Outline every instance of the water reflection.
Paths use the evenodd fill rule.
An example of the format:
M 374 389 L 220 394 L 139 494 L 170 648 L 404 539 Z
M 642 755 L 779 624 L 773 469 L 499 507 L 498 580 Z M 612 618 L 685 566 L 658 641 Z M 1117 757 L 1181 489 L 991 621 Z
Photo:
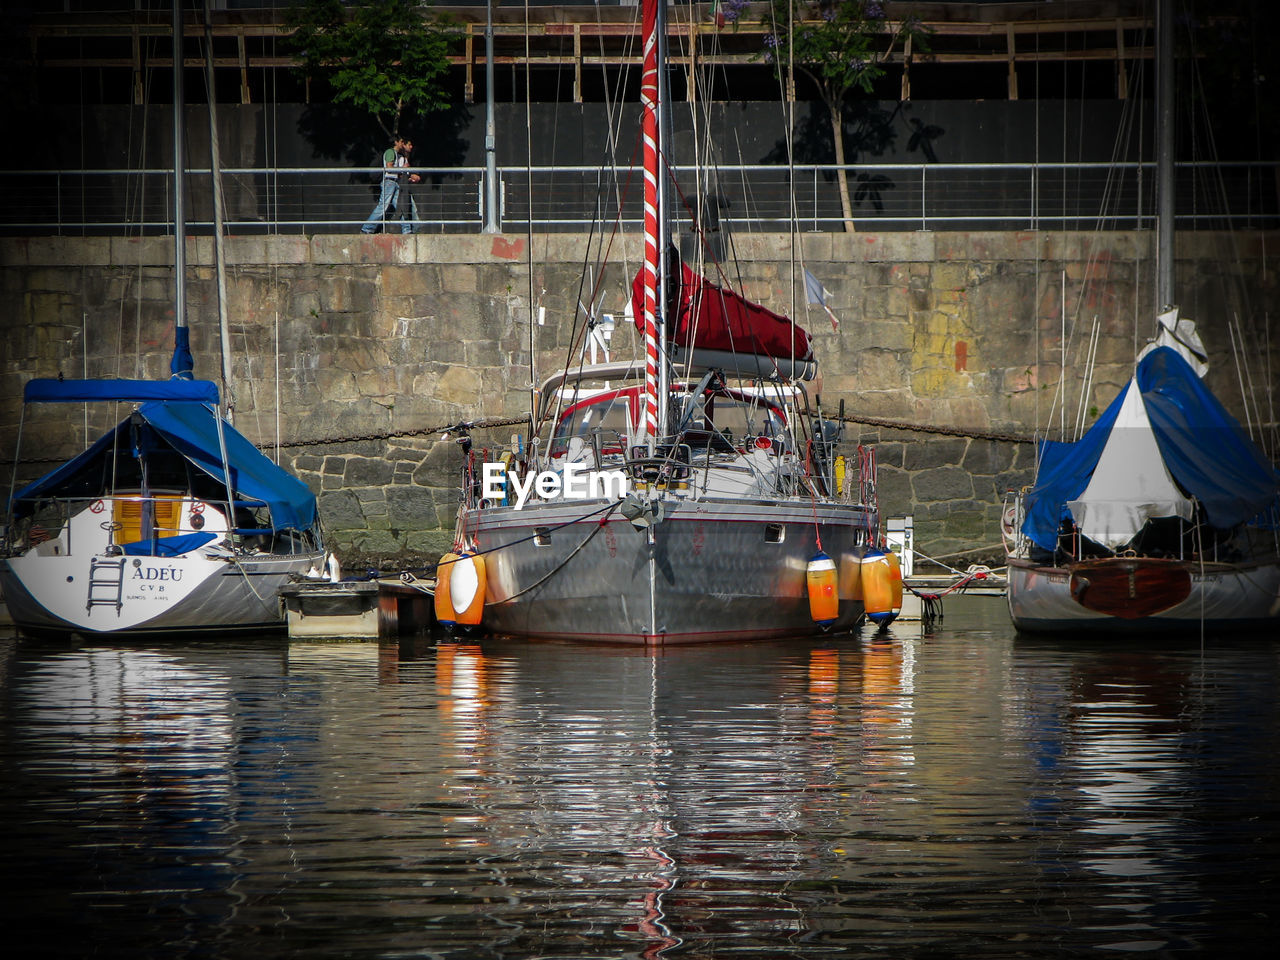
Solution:
M 454 645 L 416 637 L 399 644 L 246 642 L 226 647 L 14 644 L 4 651 L 0 815 L 22 826 L 0 850 L 0 872 L 23 880 L 10 904 L 38 925 L 51 954 L 155 956 L 826 956 L 877 951 L 895 956 L 1006 955 L 1233 948 L 1268 928 L 1280 849 L 1275 768 L 1278 641 L 1262 637 L 1200 649 L 1036 641 L 1013 636 L 998 600 L 952 605 L 944 626 L 925 635 L 909 626 L 816 642 L 680 649 L 664 653 L 492 640 Z

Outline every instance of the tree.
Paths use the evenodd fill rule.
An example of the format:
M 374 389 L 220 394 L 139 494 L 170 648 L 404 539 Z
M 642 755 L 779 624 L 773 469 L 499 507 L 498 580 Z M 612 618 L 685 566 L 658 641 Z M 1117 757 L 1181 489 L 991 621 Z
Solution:
M 870 94 L 876 80 L 885 75 L 885 65 L 896 48 L 910 40 L 917 49 L 927 49 L 928 32 L 914 15 L 894 24 L 886 18 L 883 3 L 873 0 L 771 0 L 772 31 L 765 36 L 765 57 L 785 80 L 791 66 L 810 78 L 818 88 L 830 115 L 843 218 L 847 232 L 854 230 L 844 147 L 844 113 L 846 96 L 855 89 Z
M 409 0 L 372 0 L 360 6 L 348 7 L 338 0 L 308 0 L 303 7 L 290 10 L 285 22 L 295 30 L 287 42 L 306 76 L 326 75 L 334 91 L 334 100 L 371 113 L 390 140 L 399 135 L 402 116 L 411 109 L 424 113 L 450 106 L 443 81 L 448 72 L 449 20 L 441 16 L 425 17 L 420 3 Z

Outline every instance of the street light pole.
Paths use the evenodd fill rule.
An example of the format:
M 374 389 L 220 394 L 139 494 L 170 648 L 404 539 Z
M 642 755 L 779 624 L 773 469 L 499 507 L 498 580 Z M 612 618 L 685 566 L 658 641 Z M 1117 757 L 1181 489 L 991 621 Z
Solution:
M 486 160 L 484 233 L 499 233 L 501 229 L 499 220 L 494 108 L 494 45 L 492 11 L 493 0 L 486 0 L 486 11 L 487 15 L 485 39 L 486 59 L 486 117 L 485 150 Z

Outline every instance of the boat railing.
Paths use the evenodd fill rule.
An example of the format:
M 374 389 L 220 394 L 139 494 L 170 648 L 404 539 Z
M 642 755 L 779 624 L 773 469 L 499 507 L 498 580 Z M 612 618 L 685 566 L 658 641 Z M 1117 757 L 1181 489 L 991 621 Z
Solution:
M 716 197 L 703 199 L 714 207 L 717 228 L 783 232 L 796 225 L 805 230 L 836 232 L 845 230 L 837 173 L 843 169 L 856 185 L 853 219 L 858 230 L 901 230 L 1151 229 L 1156 219 L 1154 163 L 904 163 L 719 165 Z M 0 170 L 0 236 L 171 235 L 172 169 L 97 168 Z M 353 233 L 361 227 L 376 201 L 380 168 L 271 166 L 222 169 L 226 232 L 238 235 Z M 599 220 L 600 197 L 623 198 L 618 222 L 628 231 L 640 232 L 644 220 L 639 189 L 627 190 L 629 170 L 586 165 L 497 167 L 498 225 L 507 231 L 580 232 Z M 1200 162 L 1177 164 L 1178 229 L 1273 228 L 1280 224 L 1280 162 Z M 401 206 L 409 220 L 385 224 L 391 232 L 478 233 L 487 227 L 485 167 L 408 167 L 422 178 Z M 213 234 L 211 170 L 187 169 L 192 197 L 185 228 L 190 234 Z M 675 176 L 693 183 L 693 167 L 675 167 Z M 698 200 L 680 216 L 697 216 Z M 1212 203 L 1203 197 L 1212 181 Z
M 239 500 L 231 502 L 207 499 L 176 492 L 158 492 L 153 495 L 129 494 L 83 497 L 60 497 L 40 496 L 29 500 L 35 508 L 20 520 L 10 517 L 4 531 L 4 550 L 7 555 L 22 554 L 34 548 L 46 555 L 71 555 L 78 545 L 73 542 L 75 526 L 70 520 L 85 511 L 100 518 L 97 526 L 107 534 L 108 549 L 118 549 L 131 543 L 156 542 L 186 533 L 199 533 L 204 529 L 209 510 L 216 510 L 224 518 L 232 518 L 216 532 L 227 535 L 234 545 L 254 546 L 276 537 L 269 517 L 270 505 L 259 501 Z M 132 526 L 120 518 L 119 505 L 136 505 L 138 539 L 117 539 L 117 535 Z M 151 505 L 151 536 L 141 535 L 145 505 Z M 193 506 L 185 524 L 181 523 L 181 514 L 173 515 L 188 500 Z M 267 510 L 268 519 L 265 524 L 257 522 L 253 515 L 256 510 Z

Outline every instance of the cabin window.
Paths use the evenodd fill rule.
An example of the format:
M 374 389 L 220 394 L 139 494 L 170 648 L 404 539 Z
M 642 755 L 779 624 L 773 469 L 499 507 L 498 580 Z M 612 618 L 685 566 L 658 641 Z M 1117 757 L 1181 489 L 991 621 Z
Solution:
M 743 447 L 748 445 L 753 437 L 766 436 L 774 442 L 776 450 L 791 450 L 790 438 L 783 419 L 775 408 L 760 396 L 740 395 L 735 392 L 731 395 L 723 393 L 710 393 L 699 398 L 686 425 L 685 440 L 696 450 L 708 445 L 712 449 L 724 449 L 731 446 Z
M 630 405 L 626 395 L 605 395 L 597 400 L 582 402 L 566 412 L 557 425 L 552 441 L 550 450 L 551 456 L 563 456 L 568 449 L 570 441 L 576 437 L 587 443 L 592 434 L 599 434 L 601 453 L 622 453 L 630 427 Z

